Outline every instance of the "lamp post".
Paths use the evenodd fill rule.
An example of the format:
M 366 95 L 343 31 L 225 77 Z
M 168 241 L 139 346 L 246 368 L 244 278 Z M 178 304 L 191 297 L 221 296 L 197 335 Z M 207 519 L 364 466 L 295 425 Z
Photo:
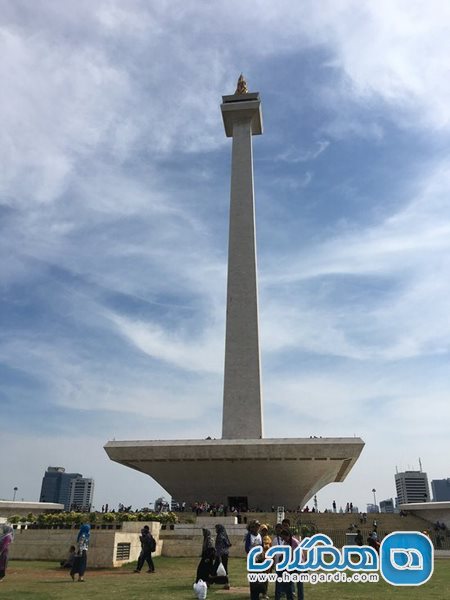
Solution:
M 14 487 L 13 490 L 14 491 L 13 498 L 13 502 L 15 501 L 17 490 L 18 492 L 18 487 Z
M 375 508 L 377 506 L 376 497 L 376 489 L 374 488 L 373 487 L 372 491 L 374 498 L 374 504 Z

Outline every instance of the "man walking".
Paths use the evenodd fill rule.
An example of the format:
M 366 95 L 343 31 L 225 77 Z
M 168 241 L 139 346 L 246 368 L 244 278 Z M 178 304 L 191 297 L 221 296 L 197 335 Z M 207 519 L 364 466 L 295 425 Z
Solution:
M 146 524 L 141 531 L 140 541 L 141 543 L 141 552 L 138 559 L 137 567 L 134 572 L 139 574 L 145 562 L 147 562 L 149 568 L 147 572 L 152 574 L 155 570 L 155 569 L 151 554 L 156 550 L 156 542 L 154 538 L 150 532 L 149 528 Z

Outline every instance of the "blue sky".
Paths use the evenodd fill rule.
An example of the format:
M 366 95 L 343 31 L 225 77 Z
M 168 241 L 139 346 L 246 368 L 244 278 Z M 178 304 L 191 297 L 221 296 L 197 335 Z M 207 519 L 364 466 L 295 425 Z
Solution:
M 162 492 L 149 477 L 110 462 L 102 447 L 110 439 L 164 439 L 220 437 L 231 141 L 225 138 L 219 107 L 222 94 L 233 93 L 239 72 L 245 73 L 250 89 L 261 93 L 265 132 L 254 139 L 262 369 L 266 437 L 361 436 L 367 445 L 345 484 L 332 484 L 319 494 L 319 508 L 351 501 L 364 510 L 376 487 L 378 500 L 394 497 L 394 469 L 417 468 L 419 456 L 431 480 L 449 476 L 450 227 L 449 187 L 450 79 L 448 71 L 450 6 L 444 1 L 239 2 L 57 1 L 3 2 L 0 32 L 2 94 L 0 143 L 1 311 L 0 367 L 1 455 L 7 458 L 0 486 L 0 498 L 9 499 L 17 485 L 17 497 L 36 501 L 45 467 L 58 465 L 96 479 L 95 504 L 145 506 Z

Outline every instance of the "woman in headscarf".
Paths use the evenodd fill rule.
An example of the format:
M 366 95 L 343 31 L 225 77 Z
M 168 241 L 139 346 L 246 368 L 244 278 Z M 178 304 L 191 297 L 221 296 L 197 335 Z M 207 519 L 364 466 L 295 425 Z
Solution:
M 214 542 L 209 529 L 204 528 L 202 529 L 203 535 L 203 539 L 201 559 L 197 568 L 196 583 L 201 579 L 209 586 L 211 582 L 211 578 L 214 573 L 214 569 L 215 553 Z
M 78 581 L 84 581 L 84 575 L 87 563 L 87 553 L 89 545 L 90 535 L 90 525 L 86 523 L 81 525 L 77 538 L 77 550 L 74 559 L 73 566 L 70 572 L 71 579 L 75 581 L 75 574 L 78 574 Z
M 228 567 L 229 549 L 232 545 L 227 534 L 225 527 L 221 524 L 217 524 L 215 527 L 216 531 L 216 536 L 215 547 L 216 557 L 213 570 L 216 575 L 221 562 L 225 570 L 226 574 L 216 578 L 218 583 L 222 583 L 225 585 L 225 589 L 229 589 L 228 572 Z
M 225 527 L 221 524 L 217 524 L 215 527 L 216 531 L 216 539 L 215 544 L 216 558 L 214 567 L 216 571 L 221 561 L 228 575 L 228 567 L 229 549 L 232 545 L 227 534 Z
M 0 581 L 2 581 L 5 576 L 8 560 L 9 551 L 9 547 L 14 538 L 14 533 L 13 528 L 9 525 L 5 523 L 0 526 Z

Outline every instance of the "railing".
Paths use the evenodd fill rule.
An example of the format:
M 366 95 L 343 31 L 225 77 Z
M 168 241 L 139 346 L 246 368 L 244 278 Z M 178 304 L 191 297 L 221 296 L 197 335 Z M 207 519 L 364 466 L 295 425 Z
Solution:
M 349 543 L 347 535 L 356 533 L 356 531 L 342 530 L 325 530 L 321 529 L 320 532 L 330 537 L 335 547 L 341 547 Z M 432 531 L 429 535 L 435 549 L 436 550 L 450 550 L 450 532 L 446 530 L 439 533 Z M 369 535 L 374 529 L 361 529 L 361 533 L 363 538 L 364 544 L 367 544 L 367 539 Z M 393 532 L 389 531 L 378 530 L 377 534 L 380 541 L 387 535 Z

